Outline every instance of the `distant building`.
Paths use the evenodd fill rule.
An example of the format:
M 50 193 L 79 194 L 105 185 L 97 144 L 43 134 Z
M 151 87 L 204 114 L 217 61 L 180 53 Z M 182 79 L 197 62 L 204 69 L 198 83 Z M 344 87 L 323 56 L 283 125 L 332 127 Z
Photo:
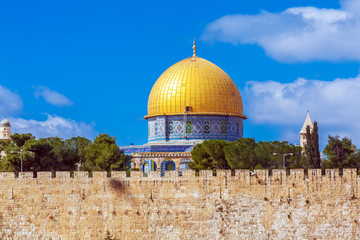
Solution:
M 6 140 L 10 140 L 11 132 L 11 125 L 9 121 L 5 117 L 0 123 L 0 141 L 3 140 L 8 141 Z M 0 159 L 4 158 L 6 155 L 5 151 L 1 151 L 0 154 Z
M 311 133 L 313 129 L 313 122 L 311 120 L 310 116 L 309 111 L 308 111 L 306 119 L 304 123 L 300 132 L 300 145 L 302 148 L 303 149 L 302 152 L 305 152 L 305 148 L 307 144 L 306 135 L 306 130 L 308 125 L 310 128 Z
M 8 119 L 4 118 L 0 123 L 0 140 L 10 140 L 11 132 L 11 127 L 10 123 Z

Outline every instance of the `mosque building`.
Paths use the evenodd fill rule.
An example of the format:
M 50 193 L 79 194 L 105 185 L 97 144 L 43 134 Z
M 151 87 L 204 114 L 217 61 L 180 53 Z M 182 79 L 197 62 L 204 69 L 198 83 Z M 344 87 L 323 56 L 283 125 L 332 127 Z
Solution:
M 132 168 L 137 168 L 145 172 L 152 171 L 179 170 L 186 169 L 191 159 L 191 151 L 194 145 L 208 139 L 223 139 L 229 141 L 233 141 L 243 137 L 243 120 L 247 118 L 243 113 L 243 105 L 240 93 L 234 82 L 224 71 L 214 64 L 196 55 L 196 47 L 194 40 L 193 56 L 176 63 L 167 69 L 158 79 L 151 90 L 148 102 L 148 113 L 144 118 L 148 120 L 148 144 L 137 146 L 122 147 L 125 153 L 132 155 Z

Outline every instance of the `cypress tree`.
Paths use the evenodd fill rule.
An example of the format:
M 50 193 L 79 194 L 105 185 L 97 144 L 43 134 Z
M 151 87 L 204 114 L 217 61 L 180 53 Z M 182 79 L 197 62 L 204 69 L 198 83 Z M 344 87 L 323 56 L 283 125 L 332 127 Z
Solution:
M 306 139 L 305 154 L 307 159 L 309 163 L 309 167 L 312 168 L 313 168 L 314 163 L 313 160 L 313 151 L 312 145 L 313 147 L 312 140 L 313 142 L 311 130 L 309 124 L 306 128 Z
M 316 120 L 314 123 L 314 127 L 312 133 L 312 139 L 313 149 L 313 153 L 314 161 L 313 159 L 314 164 L 313 167 L 316 168 L 320 168 L 321 163 L 319 147 L 319 143 L 318 126 Z
M 311 132 L 310 126 L 307 126 L 306 131 L 306 136 L 307 144 L 305 149 L 305 153 L 307 158 L 309 162 L 309 167 L 312 168 L 320 168 L 321 162 L 319 148 L 319 143 L 318 128 L 317 123 L 315 120 L 313 129 Z

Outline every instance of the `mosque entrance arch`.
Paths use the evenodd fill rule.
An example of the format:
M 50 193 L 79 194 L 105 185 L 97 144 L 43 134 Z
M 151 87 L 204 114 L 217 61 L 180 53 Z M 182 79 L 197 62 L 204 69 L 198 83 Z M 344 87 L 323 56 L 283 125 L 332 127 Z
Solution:
M 164 176 L 165 172 L 165 171 L 169 171 L 173 170 L 172 171 L 176 170 L 176 166 L 174 162 L 175 161 L 169 160 L 164 160 L 163 162 L 162 160 L 161 167 L 161 176 Z
M 149 160 L 145 161 L 142 165 L 142 171 L 145 173 L 143 174 L 147 174 L 150 171 L 156 171 L 157 167 L 155 162 L 152 160 Z

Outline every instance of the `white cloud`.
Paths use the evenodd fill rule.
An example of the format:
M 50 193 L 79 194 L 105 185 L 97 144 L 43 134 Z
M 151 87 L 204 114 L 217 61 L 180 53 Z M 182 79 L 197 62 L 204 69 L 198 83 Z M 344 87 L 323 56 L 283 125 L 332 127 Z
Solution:
M 41 87 L 41 86 L 36 88 L 37 90 L 34 94 L 36 98 L 43 97 L 46 102 L 56 106 L 69 106 L 73 105 L 72 101 L 71 101 L 64 95 L 50 89 L 46 87 Z
M 10 114 L 14 114 L 22 111 L 23 103 L 21 97 L 17 94 L 12 92 L 8 89 L 0 85 L 0 117 L 6 116 L 6 115 Z
M 241 14 L 224 16 L 209 24 L 206 28 L 201 39 L 208 41 L 215 41 L 230 42 L 234 44 L 257 44 L 263 48 L 267 54 L 277 60 L 285 62 L 323 60 L 335 61 L 340 60 L 360 60 L 360 0 L 345 0 L 341 2 L 341 9 L 323 9 L 312 7 L 299 7 L 291 8 L 279 13 L 270 13 L 264 11 L 256 15 L 245 15 Z
M 50 137 L 54 137 L 56 136 L 62 138 L 67 139 L 72 137 L 81 136 L 92 139 L 95 135 L 94 124 L 87 124 L 83 122 L 77 122 L 71 119 L 66 119 L 59 116 L 47 114 L 47 119 L 44 121 L 31 120 L 27 120 L 22 118 L 11 118 L 9 119 L 13 127 L 12 131 L 19 133 L 31 133 L 35 136 L 39 138 Z
M 311 117 L 318 122 L 323 141 L 326 141 L 327 134 L 345 136 L 352 138 L 355 144 L 360 148 L 360 113 L 359 109 L 360 105 L 360 75 L 354 78 L 342 79 L 339 78 L 332 81 L 309 80 L 300 78 L 293 82 L 289 83 L 281 83 L 273 81 L 261 82 L 251 81 L 247 83 L 243 93 L 245 106 L 244 113 L 248 115 L 249 119 L 257 124 L 268 124 L 276 126 L 280 126 L 298 131 L 300 130 L 305 119 L 307 110 L 310 110 Z

